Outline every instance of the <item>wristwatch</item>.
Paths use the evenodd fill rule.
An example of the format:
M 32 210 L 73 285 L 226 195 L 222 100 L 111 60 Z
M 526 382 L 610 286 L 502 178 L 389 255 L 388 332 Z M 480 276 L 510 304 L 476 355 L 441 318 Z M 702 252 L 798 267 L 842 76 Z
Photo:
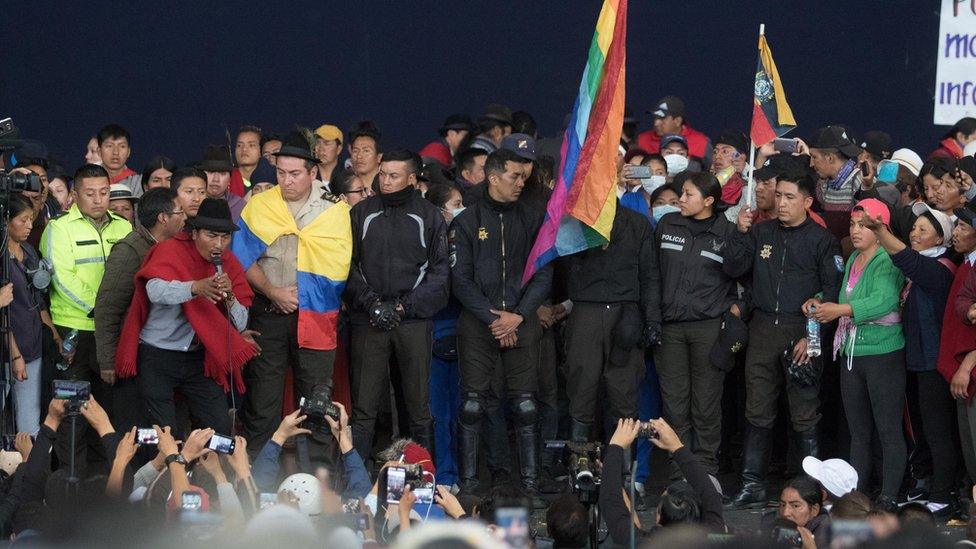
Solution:
M 188 463 L 182 454 L 176 453 L 168 455 L 165 459 L 165 464 L 167 467 L 171 464 L 175 462 L 181 464 L 185 467 Z

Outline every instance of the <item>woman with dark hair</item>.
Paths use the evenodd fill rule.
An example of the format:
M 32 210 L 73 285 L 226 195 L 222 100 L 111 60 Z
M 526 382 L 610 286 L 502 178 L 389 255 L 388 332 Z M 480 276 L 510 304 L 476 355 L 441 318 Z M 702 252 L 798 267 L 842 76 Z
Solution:
M 457 348 L 457 322 L 460 312 L 459 304 L 452 295 L 447 306 L 433 317 L 432 352 L 428 382 L 430 394 L 438 396 L 430 398 L 430 412 L 434 422 L 434 456 L 438 480 L 449 486 L 458 481 L 458 470 L 453 450 L 458 444 L 455 438 L 457 416 L 460 405 L 460 379 Z M 440 210 L 448 225 L 464 210 L 461 194 L 454 185 L 434 184 L 428 188 L 425 198 Z
M 888 503 L 898 496 L 906 465 L 906 447 L 901 422 L 906 388 L 905 335 L 902 328 L 901 299 L 905 277 L 882 247 L 877 235 L 870 229 L 879 221 L 890 226 L 890 212 L 886 205 L 877 199 L 865 199 L 857 203 L 852 210 L 849 232 L 854 251 L 847 262 L 838 303 L 822 302 L 815 298 L 807 301 L 803 307 L 804 312 L 824 324 L 839 320 L 833 346 L 835 359 L 840 354 L 840 390 L 851 438 L 850 450 L 851 464 L 858 473 L 859 489 L 864 490 L 871 481 L 873 433 L 877 432 L 882 454 L 882 488 L 878 500 L 882 504 Z
M 143 192 L 156 187 L 165 187 L 169 188 L 172 175 L 176 168 L 175 163 L 167 157 L 163 156 L 155 156 L 148 162 L 143 171 L 141 177 L 141 184 Z
M 725 372 L 711 362 L 710 353 L 717 340 L 723 322 L 729 315 L 740 316 L 742 307 L 738 305 L 735 282 L 725 265 L 724 256 L 735 228 L 720 212 L 724 207 L 721 186 L 713 174 L 699 173 L 684 181 L 679 201 L 680 213 L 670 213 L 661 218 L 655 232 L 661 275 L 661 308 L 663 327 L 660 346 L 654 352 L 664 405 L 664 416 L 687 446 L 696 448 L 695 453 L 710 474 L 716 474 L 718 469 L 717 453 L 721 438 L 721 404 Z
M 40 284 L 43 275 L 39 275 L 40 255 L 27 241 L 32 228 L 34 213 L 30 203 L 19 194 L 12 194 L 9 199 L 10 220 L 7 227 L 6 259 L 8 272 L 13 288 L 14 299 L 9 308 L 11 334 L 9 346 L 14 407 L 17 431 L 34 435 L 38 432 L 40 421 L 42 329 L 43 324 L 51 324 L 46 309 L 44 297 L 34 284 Z
M 830 518 L 828 514 L 823 508 L 823 494 L 817 481 L 805 475 L 792 478 L 784 487 L 781 493 L 778 517 L 794 522 L 798 529 L 804 529 L 812 535 L 815 543 L 818 548 L 829 546 L 829 538 Z
M 957 159 L 964 156 L 963 149 L 971 142 L 976 141 L 976 118 L 970 117 L 965 117 L 956 122 L 943 137 L 938 148 L 929 155 L 928 160 L 939 158 Z

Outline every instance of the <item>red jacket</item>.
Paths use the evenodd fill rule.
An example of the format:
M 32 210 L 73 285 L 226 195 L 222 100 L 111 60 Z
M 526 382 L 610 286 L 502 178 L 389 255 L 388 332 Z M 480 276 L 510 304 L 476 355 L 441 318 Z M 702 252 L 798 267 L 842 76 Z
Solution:
M 962 321 L 957 313 L 957 298 L 961 296 L 964 284 L 971 290 L 976 282 L 976 272 L 970 264 L 964 261 L 956 270 L 954 281 L 950 289 L 944 315 L 940 340 L 941 344 L 937 362 L 937 369 L 947 381 L 951 381 L 966 354 L 976 348 L 976 327 Z M 969 387 L 969 394 L 973 395 L 976 390 L 976 383 L 971 377 Z M 975 369 L 972 375 L 976 375 Z
M 245 185 L 244 180 L 240 171 L 239 168 L 234 168 L 231 173 L 231 177 L 229 187 L 229 192 L 242 198 L 246 195 L 248 189 Z
M 955 159 L 962 158 L 963 154 L 963 150 L 955 140 L 951 138 L 944 138 L 940 143 L 940 147 L 932 152 L 927 159 L 930 160 L 936 158 L 944 158 Z
M 702 133 L 685 124 L 682 127 L 681 135 L 687 140 L 689 151 L 689 155 L 701 161 L 705 158 L 710 146 L 709 138 Z M 640 148 L 650 153 L 660 153 L 660 137 L 653 129 L 640 133 L 637 137 L 637 143 Z

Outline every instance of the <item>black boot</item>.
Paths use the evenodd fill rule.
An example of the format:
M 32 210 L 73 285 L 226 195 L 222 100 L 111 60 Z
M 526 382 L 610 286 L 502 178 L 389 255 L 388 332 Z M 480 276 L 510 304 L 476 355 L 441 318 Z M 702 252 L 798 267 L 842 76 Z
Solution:
M 433 420 L 429 420 L 420 426 L 415 428 L 412 433 L 412 440 L 428 451 L 433 459 L 436 457 L 435 446 L 435 440 Z
M 592 423 L 583 423 L 571 417 L 571 430 L 570 439 L 575 442 L 586 442 L 590 440 L 590 436 L 592 429 Z
M 750 424 L 747 429 L 744 450 L 742 470 L 742 487 L 726 507 L 732 509 L 754 509 L 764 507 L 768 501 L 765 484 L 766 471 L 769 455 L 771 436 L 771 429 L 757 427 Z
M 459 484 L 460 492 L 466 495 L 473 495 L 480 496 L 478 474 L 478 456 L 480 437 L 480 424 L 471 427 L 460 423 L 458 427 L 459 443 L 458 448 Z
M 517 437 L 522 488 L 526 496 L 530 498 L 535 509 L 543 509 L 547 507 L 546 502 L 540 498 L 537 482 L 537 448 L 538 440 L 536 424 L 530 424 L 517 427 Z
M 811 456 L 819 459 L 818 429 L 815 427 L 803 432 L 795 433 L 796 437 L 796 445 L 801 463 L 804 457 Z

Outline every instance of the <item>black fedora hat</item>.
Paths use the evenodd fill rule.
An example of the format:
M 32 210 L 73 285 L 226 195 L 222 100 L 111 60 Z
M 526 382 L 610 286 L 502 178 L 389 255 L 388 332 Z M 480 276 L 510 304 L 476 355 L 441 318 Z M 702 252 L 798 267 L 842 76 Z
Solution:
M 209 172 L 231 172 L 234 168 L 230 153 L 226 146 L 216 146 L 212 145 L 207 148 L 199 165 L 202 170 Z
M 221 233 L 228 233 L 235 232 L 239 229 L 233 221 L 230 209 L 226 200 L 222 199 L 208 198 L 204 199 L 201 203 L 196 216 L 188 218 L 186 224 L 193 229 L 208 230 Z
M 319 162 L 318 158 L 312 153 L 308 140 L 299 132 L 291 132 L 284 140 L 280 150 L 272 154 L 277 157 L 293 157 L 298 158 L 315 163 Z

